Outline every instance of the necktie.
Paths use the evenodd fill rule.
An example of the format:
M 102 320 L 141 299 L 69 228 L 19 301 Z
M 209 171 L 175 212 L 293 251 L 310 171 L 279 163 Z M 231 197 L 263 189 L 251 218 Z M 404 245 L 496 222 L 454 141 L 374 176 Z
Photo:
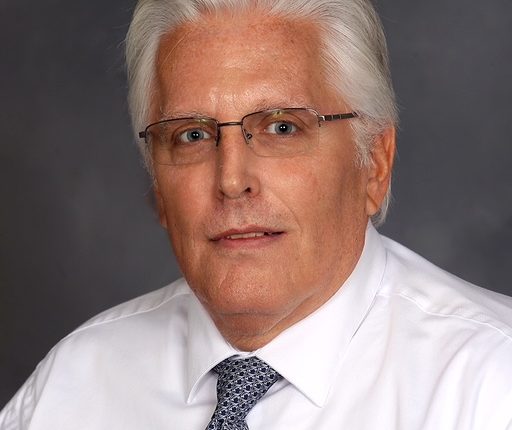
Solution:
M 255 357 L 240 360 L 229 358 L 216 365 L 213 370 L 218 373 L 217 390 L 217 406 L 209 423 L 206 430 L 249 430 L 245 418 L 251 409 L 281 376 L 266 363 Z

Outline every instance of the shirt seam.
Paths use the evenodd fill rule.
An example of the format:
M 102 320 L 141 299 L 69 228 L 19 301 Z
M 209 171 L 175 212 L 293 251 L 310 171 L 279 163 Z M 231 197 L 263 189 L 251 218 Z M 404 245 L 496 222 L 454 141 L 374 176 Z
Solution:
M 398 296 L 413 303 L 413 304 L 423 312 L 429 315 L 440 317 L 449 318 L 454 318 L 465 321 L 470 322 L 488 327 L 495 330 L 506 338 L 510 342 L 512 342 L 512 336 L 508 334 L 504 331 L 498 327 L 488 322 L 484 322 L 476 320 L 472 318 L 466 317 L 458 314 L 444 313 L 429 311 L 416 300 L 413 298 L 403 293 L 397 293 L 395 294 L 381 294 L 385 297 Z
M 61 342 L 67 338 L 86 330 L 99 326 L 119 321 L 123 319 L 132 317 L 140 315 L 146 313 L 151 312 L 157 309 L 166 304 L 172 300 L 181 296 L 190 295 L 190 293 L 184 291 L 167 298 L 160 303 L 147 309 L 141 310 L 127 314 L 96 322 L 92 322 L 89 324 L 85 323 L 85 325 L 80 326 L 70 333 L 63 338 L 62 338 Z M 133 299 L 137 301 L 137 298 Z

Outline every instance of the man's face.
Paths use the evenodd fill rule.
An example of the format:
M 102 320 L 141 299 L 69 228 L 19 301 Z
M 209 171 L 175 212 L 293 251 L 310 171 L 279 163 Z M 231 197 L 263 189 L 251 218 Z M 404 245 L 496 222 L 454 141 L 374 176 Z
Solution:
M 258 156 L 246 145 L 239 126 L 223 127 L 217 151 L 206 161 L 196 164 L 177 166 L 155 165 L 156 192 L 161 222 L 167 230 L 183 274 L 226 338 L 241 349 L 254 349 L 266 343 L 284 329 L 306 316 L 331 297 L 351 272 L 361 252 L 368 213 L 368 170 L 356 167 L 356 156 L 349 121 L 322 123 L 319 145 L 310 152 L 286 158 L 266 158 Z M 159 50 L 157 70 L 157 95 L 153 104 L 154 121 L 163 116 L 205 115 L 223 122 L 238 121 L 246 114 L 268 108 L 291 107 L 311 107 L 323 114 L 347 112 L 351 109 L 327 86 L 320 65 L 318 36 L 309 24 L 254 16 L 218 17 L 183 26 L 162 40 Z

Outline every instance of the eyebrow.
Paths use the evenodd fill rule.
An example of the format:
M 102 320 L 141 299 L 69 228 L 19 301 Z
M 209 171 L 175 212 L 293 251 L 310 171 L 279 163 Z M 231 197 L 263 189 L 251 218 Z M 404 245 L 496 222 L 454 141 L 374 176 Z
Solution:
M 298 100 L 293 101 L 289 100 L 284 102 L 270 101 L 265 99 L 259 101 L 254 105 L 253 105 L 249 111 L 245 112 L 242 116 L 255 112 L 284 108 L 314 108 L 310 103 L 299 102 Z M 158 121 L 163 121 L 167 119 L 197 117 L 216 118 L 198 110 L 175 111 L 171 112 L 166 112 L 162 109 L 160 109 L 161 115 Z
M 169 113 L 165 112 L 161 110 L 160 109 L 161 115 L 158 120 L 159 121 L 163 121 L 169 119 L 183 118 L 194 117 L 210 117 L 199 111 L 191 110 L 193 111 L 175 111 L 171 113 Z
M 261 100 L 254 105 L 254 111 L 269 110 L 283 108 L 312 108 L 312 104 L 307 102 L 304 98 L 299 99 L 299 98 L 295 99 L 289 98 L 291 99 L 284 100 L 274 101 L 276 100 L 265 99 Z

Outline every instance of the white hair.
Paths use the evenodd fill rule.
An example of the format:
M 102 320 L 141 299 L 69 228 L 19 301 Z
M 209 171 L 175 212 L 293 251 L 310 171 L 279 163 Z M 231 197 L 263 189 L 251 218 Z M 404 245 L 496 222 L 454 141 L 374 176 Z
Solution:
M 259 9 L 272 16 L 307 19 L 318 25 L 323 43 L 322 55 L 326 75 L 330 83 L 354 112 L 358 113 L 359 119 L 350 122 L 354 132 L 354 138 L 358 153 L 358 163 L 362 166 L 368 166 L 371 162 L 372 145 L 376 137 L 398 123 L 398 114 L 391 79 L 386 41 L 380 19 L 369 0 L 139 0 L 128 33 L 126 43 L 126 53 L 129 88 L 129 105 L 134 129 L 137 135 L 149 122 L 157 53 L 161 37 L 167 34 L 181 24 L 197 20 L 201 15 L 223 11 L 230 12 Z M 389 191 L 378 213 L 372 217 L 373 224 L 378 225 L 384 221 L 390 198 Z M 149 148 L 141 140 L 140 149 L 148 169 L 152 170 Z

